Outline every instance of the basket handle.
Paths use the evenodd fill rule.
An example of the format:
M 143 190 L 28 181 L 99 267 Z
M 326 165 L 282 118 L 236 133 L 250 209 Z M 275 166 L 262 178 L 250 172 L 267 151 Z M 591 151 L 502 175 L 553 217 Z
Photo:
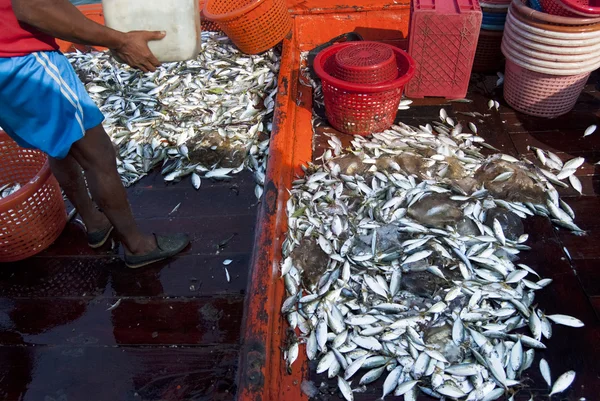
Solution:
M 317 54 L 326 48 L 331 46 L 339 42 L 362 41 L 364 40 L 362 36 L 355 32 L 349 32 L 340 35 L 334 38 L 323 44 L 316 47 L 309 52 L 308 57 L 308 64 L 311 70 L 313 69 L 313 64 Z

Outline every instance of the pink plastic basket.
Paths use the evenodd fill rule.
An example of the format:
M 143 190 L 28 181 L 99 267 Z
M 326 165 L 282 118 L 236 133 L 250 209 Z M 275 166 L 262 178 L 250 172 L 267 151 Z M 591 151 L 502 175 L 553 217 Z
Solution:
M 507 58 L 506 62 L 504 88 L 504 98 L 511 107 L 523 113 L 534 116 L 552 118 L 568 113 L 574 106 L 582 91 L 590 74 L 589 72 L 576 75 L 561 76 L 538 73 L 522 67 Z

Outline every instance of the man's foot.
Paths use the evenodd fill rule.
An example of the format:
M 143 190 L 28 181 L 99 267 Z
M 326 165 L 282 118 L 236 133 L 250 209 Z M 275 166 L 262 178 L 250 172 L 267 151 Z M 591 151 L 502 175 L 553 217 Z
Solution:
M 143 254 L 138 253 L 134 254 L 125 253 L 125 263 L 130 268 L 139 268 L 171 257 L 179 253 L 188 246 L 190 242 L 189 237 L 185 234 L 174 234 L 167 236 L 161 236 L 155 234 L 156 246 L 153 250 Z
M 87 236 L 88 244 L 92 249 L 96 249 L 102 247 L 110 237 L 111 233 L 113 232 L 114 228 L 110 222 L 103 213 L 96 209 L 92 216 L 87 218 L 87 221 L 82 221 L 87 231 Z
M 109 226 L 104 229 L 92 232 L 87 233 L 88 244 L 92 249 L 96 249 L 102 247 L 106 242 L 109 238 L 114 228 L 109 222 Z

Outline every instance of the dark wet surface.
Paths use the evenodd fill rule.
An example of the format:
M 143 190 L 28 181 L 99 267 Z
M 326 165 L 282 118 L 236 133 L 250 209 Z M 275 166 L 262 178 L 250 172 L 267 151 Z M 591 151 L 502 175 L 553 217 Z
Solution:
M 106 246 L 96 252 L 88 248 L 83 229 L 75 222 L 70 223 L 58 241 L 41 255 L 25 261 L 0 265 L 0 400 L 61 401 L 82 400 L 231 400 L 236 390 L 235 375 L 239 355 L 240 329 L 257 208 L 252 175 L 245 172 L 228 182 L 211 182 L 205 179 L 200 191 L 194 190 L 188 180 L 174 186 L 166 186 L 158 176 L 147 177 L 128 190 L 134 212 L 145 230 L 162 233 L 185 231 L 191 235 L 192 245 L 178 257 L 140 270 L 128 270 L 119 257 L 119 250 Z M 232 282 L 227 282 L 223 264 L 224 259 L 234 260 L 228 267 Z M 181 205 L 175 213 L 168 215 L 180 201 Z

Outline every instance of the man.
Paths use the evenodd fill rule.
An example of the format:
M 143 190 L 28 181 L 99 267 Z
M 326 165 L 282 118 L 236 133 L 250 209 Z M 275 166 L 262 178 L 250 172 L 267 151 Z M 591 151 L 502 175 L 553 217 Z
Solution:
M 159 63 L 148 47 L 148 41 L 163 39 L 165 32 L 136 31 L 125 33 L 113 30 L 89 20 L 67 0 L 0 0 L 0 125 L 21 147 L 36 148 L 48 154 L 52 171 L 80 215 L 87 229 L 89 246 L 96 249 L 105 243 L 114 229 L 125 248 L 125 261 L 128 267 L 137 268 L 172 256 L 183 250 L 190 243 L 186 234 L 178 234 L 169 236 L 149 235 L 140 231 L 134 219 L 116 167 L 116 156 L 111 141 L 102 126 L 103 116 L 89 96 L 69 62 L 58 50 L 55 38 L 81 44 L 107 47 L 126 63 L 145 72 L 154 71 Z M 86 180 L 93 200 L 88 195 Z

